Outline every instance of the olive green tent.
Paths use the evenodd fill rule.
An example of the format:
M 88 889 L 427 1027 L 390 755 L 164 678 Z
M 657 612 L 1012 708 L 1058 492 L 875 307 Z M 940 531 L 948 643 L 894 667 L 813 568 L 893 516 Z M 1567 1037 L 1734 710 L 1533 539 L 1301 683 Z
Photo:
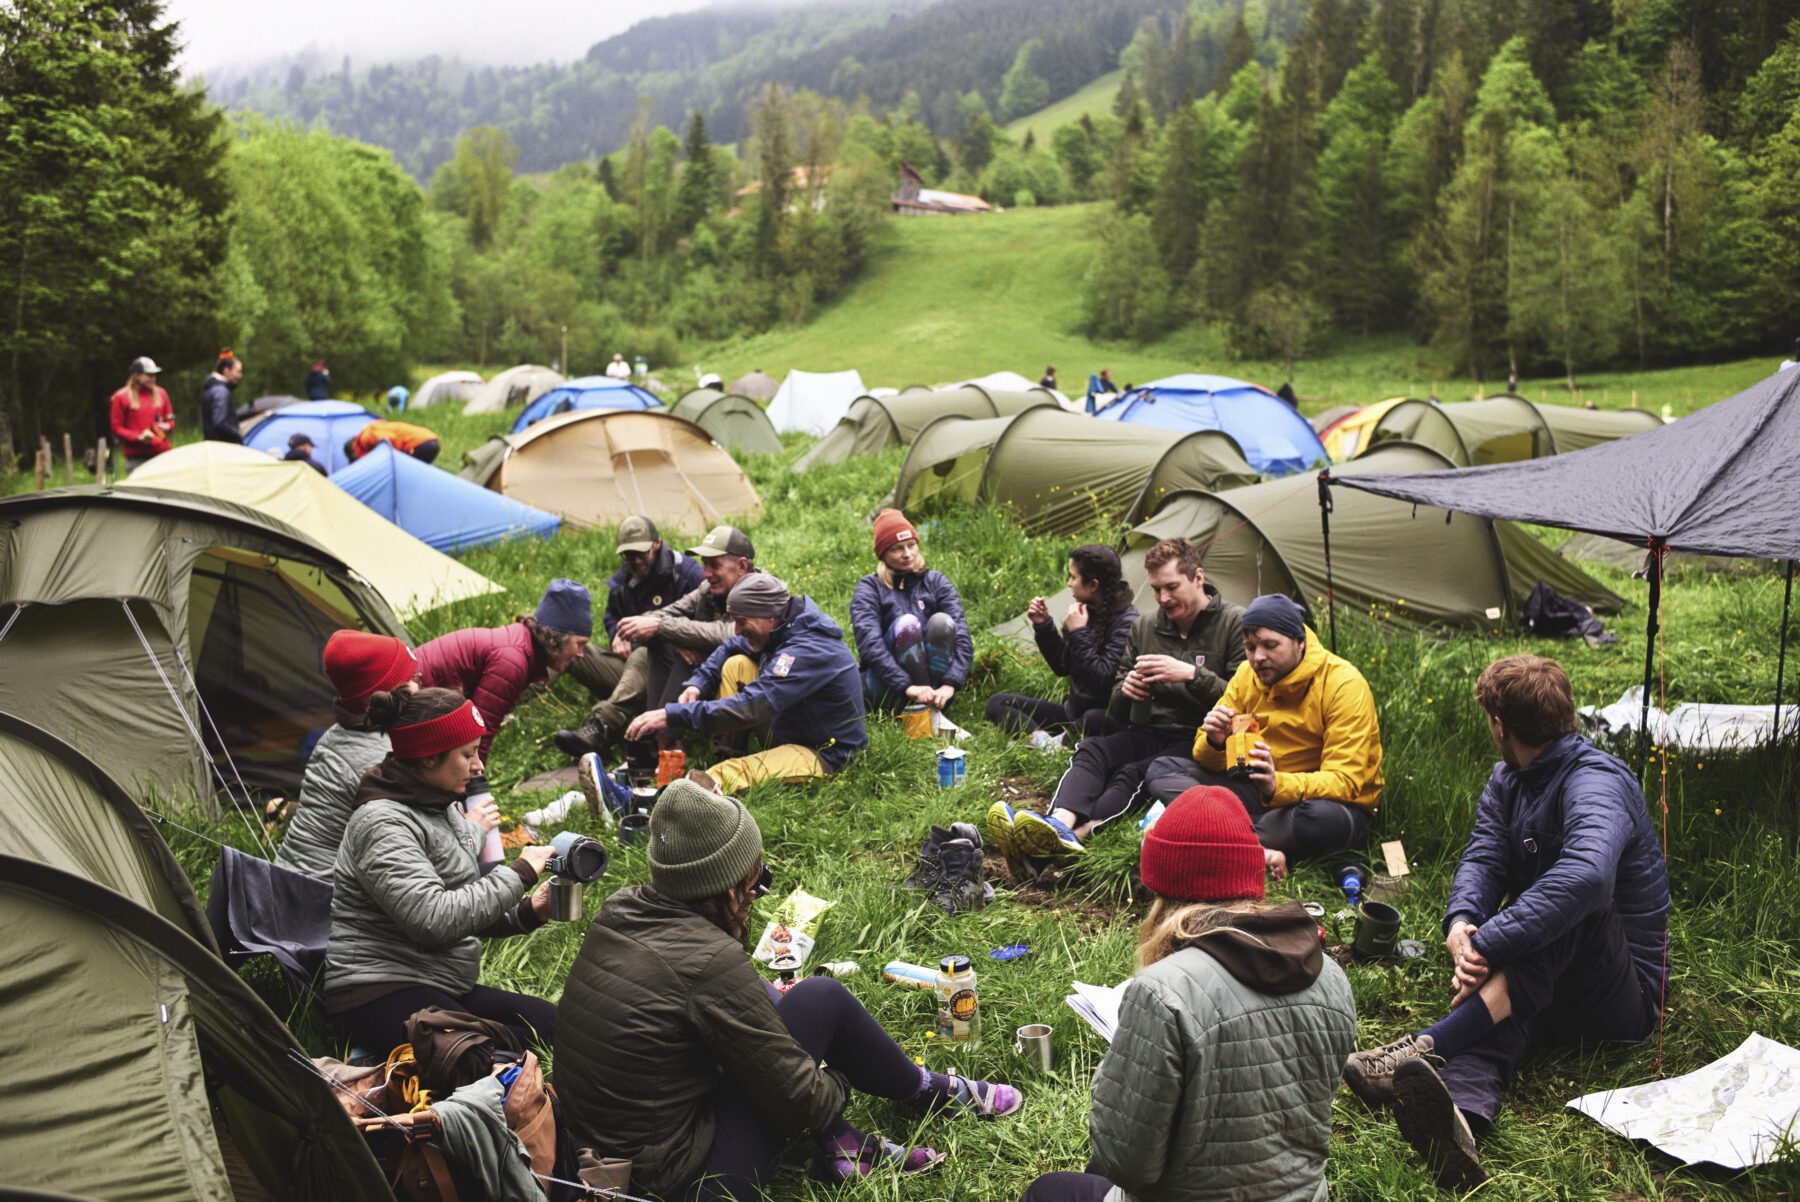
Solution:
M 327 1084 L 311 1070 L 293 1037 L 264 1003 L 220 960 L 193 889 L 149 820 L 119 784 L 63 741 L 10 715 L 0 718 L 0 922 L 9 933 L 0 968 L 0 1044 L 10 1065 L 47 1065 L 35 1087 L 9 1089 L 0 1096 L 0 1193 L 36 1190 L 107 1200 L 392 1199 L 384 1177 Z
M 1570 562 L 1559 558 L 1534 536 L 1513 524 L 1411 506 L 1353 490 L 1335 490 L 1331 516 L 1332 588 L 1338 608 L 1413 626 L 1493 630 L 1509 627 L 1538 581 L 1598 609 L 1617 610 L 1624 602 Z M 1286 592 L 1309 609 L 1316 627 L 1323 621 L 1327 587 L 1316 477 L 1306 474 L 1217 493 L 1181 491 L 1167 497 L 1152 517 L 1131 529 L 1124 542 L 1126 577 L 1134 586 L 1140 611 L 1152 606 L 1140 552 L 1163 538 L 1186 537 L 1203 548 L 1207 580 L 1240 605 L 1259 594 Z M 1332 476 L 1444 470 L 1451 465 L 1442 454 L 1414 443 L 1390 442 L 1332 470 Z M 998 629 L 1029 642 L 1030 630 L 1021 619 Z M 1051 602 L 1059 622 L 1070 601 L 1066 589 Z
M 1148 517 L 1163 496 L 1180 489 L 1216 490 L 1253 484 L 1259 479 L 1229 435 L 1215 429 L 1183 433 L 1146 426 L 1101 421 L 1055 407 L 1036 407 L 1015 416 L 974 420 L 955 417 L 939 418 L 919 433 L 902 465 L 894 494 L 896 505 L 920 513 L 981 503 L 1010 505 L 1021 526 L 1033 533 L 1069 533 L 1097 520 L 1123 525 Z
M 672 415 L 694 422 L 709 434 L 713 440 L 728 450 L 754 454 L 779 454 L 783 449 L 781 441 L 762 406 L 748 398 L 708 387 L 695 389 L 682 396 L 669 411 Z
M 244 787 L 295 790 L 312 734 L 332 724 L 332 692 L 319 667 L 323 643 L 336 629 L 355 626 L 405 638 L 406 631 L 379 593 L 325 548 L 275 518 L 234 503 L 193 494 L 123 487 L 61 489 L 0 500 L 0 708 L 52 731 L 132 785 L 209 797 L 215 785 L 244 802 Z
M 1644 410 L 1587 410 L 1564 406 L 1538 404 L 1519 396 L 1505 394 L 1480 400 L 1440 404 L 1410 398 L 1394 404 L 1382 414 L 1369 433 L 1367 446 L 1371 449 L 1386 441 L 1408 441 L 1431 447 L 1460 467 L 1534 459 L 1591 446 L 1661 426 L 1659 416 Z
M 793 465 L 795 473 L 912 443 L 920 431 L 932 422 L 949 415 L 973 419 L 1008 417 L 1038 407 L 1061 408 L 1049 390 L 994 391 L 974 383 L 946 389 L 910 389 L 889 397 L 864 396 L 855 400 L 842 420 Z

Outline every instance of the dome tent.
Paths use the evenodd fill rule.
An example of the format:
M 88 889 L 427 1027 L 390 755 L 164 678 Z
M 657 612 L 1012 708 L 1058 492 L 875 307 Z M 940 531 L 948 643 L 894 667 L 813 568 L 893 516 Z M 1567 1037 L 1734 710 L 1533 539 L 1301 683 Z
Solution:
M 694 423 L 660 412 L 585 410 L 550 417 L 521 433 L 493 439 L 468 454 L 463 476 L 504 495 L 559 515 L 568 523 L 592 527 L 614 525 L 633 514 L 644 514 L 665 530 L 701 531 L 726 519 L 761 515 L 762 502 L 738 465 Z
M 798 475 L 811 468 L 845 461 L 853 457 L 877 453 L 891 446 L 912 444 L 919 431 L 940 417 L 957 416 L 974 419 L 1012 416 L 1034 407 L 1059 407 L 1049 390 L 995 391 L 973 383 L 942 389 L 910 389 L 885 398 L 860 396 L 833 429 L 794 464 L 793 471 Z
M 465 406 L 464 412 L 472 414 L 500 412 L 527 404 L 545 392 L 563 382 L 565 378 L 558 372 L 543 366 L 527 364 L 517 366 L 499 373 L 478 388 Z
M 1071 533 L 1097 518 L 1125 525 L 1148 515 L 1163 495 L 1184 488 L 1222 489 L 1256 483 L 1258 477 L 1227 434 L 1212 429 L 1183 434 L 1147 427 L 1106 423 L 1052 406 L 1033 408 L 1012 417 L 972 420 L 952 416 L 937 420 L 920 432 L 902 465 L 894 494 L 896 505 L 921 512 L 980 504 L 1009 506 L 1022 526 L 1032 534 Z
M 351 402 L 332 400 L 299 402 L 277 410 L 255 424 L 244 436 L 244 446 L 279 457 L 286 453 L 290 436 L 299 432 L 311 438 L 315 448 L 313 458 L 330 473 L 339 470 L 347 464 L 342 445 L 377 418 L 375 414 Z
M 763 407 L 747 397 L 723 392 L 716 388 L 701 387 L 684 394 L 670 410 L 672 415 L 695 422 L 722 446 L 729 450 L 753 454 L 779 454 L 784 448 Z
M 549 416 L 566 412 L 591 409 L 642 410 L 663 408 L 661 401 L 647 391 L 631 383 L 602 376 L 591 376 L 568 380 L 546 391 L 528 403 L 513 426 L 513 432 L 518 433 Z
M 448 371 L 432 377 L 426 381 L 410 399 L 409 407 L 415 409 L 445 402 L 456 401 L 466 402 L 472 399 L 483 382 L 479 374 L 469 371 Z
M 149 488 L 119 486 L 55 490 L 0 499 L 0 612 L 11 625 L 3 644 L 7 671 L 0 673 L 0 710 L 55 732 L 84 754 L 109 763 L 127 786 L 209 798 L 215 785 L 296 789 L 312 734 L 332 725 L 332 692 L 319 667 L 324 642 L 337 628 L 360 628 L 404 638 L 406 631 L 377 591 L 322 545 L 277 519 L 228 501 Z
M 768 407 L 768 415 L 776 430 L 783 433 L 795 431 L 824 436 L 844 416 L 854 401 L 868 391 L 857 371 L 822 373 L 791 370 Z
M 1252 383 L 1225 377 L 1190 373 L 1157 380 L 1129 391 L 1097 414 L 1098 419 L 1183 431 L 1219 428 L 1232 436 L 1253 468 L 1264 474 L 1287 474 L 1327 461 L 1325 450 L 1317 434 L 1298 412 L 1274 394 Z
M 731 394 L 743 396 L 756 401 L 768 401 L 773 399 L 779 390 L 781 384 L 772 377 L 758 370 L 754 370 L 732 382 L 727 391 Z
M 423 463 L 383 443 L 328 481 L 425 544 L 447 554 L 518 537 L 554 537 L 561 524 L 559 517 L 500 495 L 431 464 Z

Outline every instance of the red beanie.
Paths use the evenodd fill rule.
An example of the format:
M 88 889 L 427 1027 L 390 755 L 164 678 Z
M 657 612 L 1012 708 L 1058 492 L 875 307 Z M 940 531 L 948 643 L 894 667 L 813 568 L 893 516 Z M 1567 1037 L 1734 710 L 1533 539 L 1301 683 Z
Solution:
M 1216 786 L 1196 786 L 1181 793 L 1144 835 L 1140 873 L 1146 886 L 1161 897 L 1182 901 L 1263 900 L 1265 893 L 1263 850 L 1241 801 L 1229 790 Z
M 417 662 L 412 652 L 401 639 L 352 629 L 340 629 L 330 636 L 323 651 L 323 667 L 337 692 L 339 703 L 352 708 L 363 708 L 369 697 L 378 691 L 391 690 L 412 679 L 418 672 Z
M 485 737 L 488 732 L 478 711 L 472 702 L 465 701 L 458 709 L 424 722 L 392 728 L 388 731 L 395 759 L 420 759 L 445 752 Z
M 901 511 L 889 507 L 880 511 L 874 519 L 873 527 L 875 555 L 878 559 L 903 538 L 910 537 L 917 541 L 916 530 Z

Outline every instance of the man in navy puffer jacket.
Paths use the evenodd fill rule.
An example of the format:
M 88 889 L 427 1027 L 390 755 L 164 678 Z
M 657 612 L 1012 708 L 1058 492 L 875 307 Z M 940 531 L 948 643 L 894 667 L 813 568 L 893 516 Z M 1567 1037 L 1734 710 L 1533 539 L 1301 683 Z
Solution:
M 1483 1180 L 1473 1133 L 1489 1129 L 1514 1072 L 1537 1047 L 1556 1040 L 1640 1040 L 1656 1030 L 1665 998 L 1670 892 L 1666 864 L 1639 783 L 1627 766 L 1577 734 L 1568 677 L 1554 660 L 1518 654 L 1493 662 L 1477 681 L 1476 694 L 1501 754 L 1478 805 L 1474 831 L 1454 877 L 1444 923 L 1457 992 L 1448 1015 L 1426 1030 L 1348 1059 L 1344 1079 L 1364 1101 L 1393 1104 L 1402 1134 L 1434 1166 L 1443 1184 L 1462 1189 Z

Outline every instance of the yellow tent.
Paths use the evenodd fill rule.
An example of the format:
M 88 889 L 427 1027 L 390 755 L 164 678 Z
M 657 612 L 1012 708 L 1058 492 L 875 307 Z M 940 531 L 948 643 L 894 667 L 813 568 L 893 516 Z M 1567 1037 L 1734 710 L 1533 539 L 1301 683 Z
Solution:
M 1333 423 L 1320 433 L 1321 440 L 1333 463 L 1343 463 L 1368 447 L 1372 429 L 1387 411 L 1409 398 L 1395 397 L 1357 409 Z
M 499 585 L 425 543 L 373 511 L 303 463 L 278 460 L 270 455 L 234 444 L 205 442 L 180 446 L 135 469 L 127 481 L 132 486 L 196 494 L 244 505 L 284 522 L 316 540 L 376 588 L 396 613 L 405 618 L 463 599 L 504 591 Z

